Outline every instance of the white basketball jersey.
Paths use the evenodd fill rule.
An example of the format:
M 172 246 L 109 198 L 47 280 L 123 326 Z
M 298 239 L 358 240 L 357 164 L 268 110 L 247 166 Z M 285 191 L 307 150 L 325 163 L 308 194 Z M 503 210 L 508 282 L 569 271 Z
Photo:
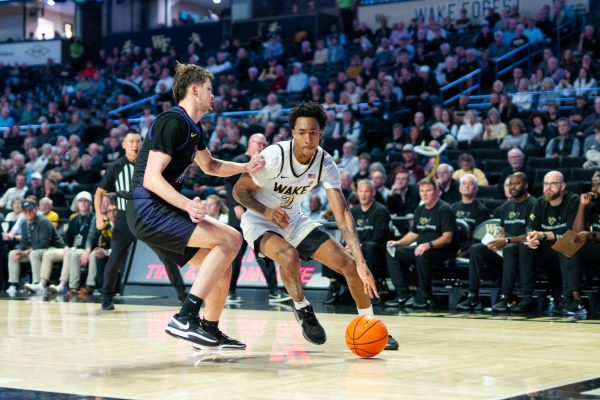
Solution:
M 256 199 L 269 208 L 275 208 L 280 207 L 286 209 L 289 216 L 291 225 L 300 215 L 300 206 L 304 197 L 308 194 L 313 187 L 321 183 L 325 189 L 340 188 L 340 178 L 339 171 L 332 157 L 320 147 L 307 165 L 303 165 L 296 160 L 293 154 L 292 148 L 294 140 L 277 143 L 267 147 L 261 153 L 265 159 L 265 167 L 251 174 L 253 181 L 262 188 L 255 193 Z

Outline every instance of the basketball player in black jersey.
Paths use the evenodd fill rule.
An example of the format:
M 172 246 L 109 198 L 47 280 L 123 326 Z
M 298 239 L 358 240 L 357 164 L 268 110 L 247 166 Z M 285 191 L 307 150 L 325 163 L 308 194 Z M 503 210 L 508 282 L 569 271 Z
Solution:
M 205 207 L 198 197 L 191 200 L 180 194 L 186 169 L 192 162 L 196 162 L 206 174 L 224 177 L 258 170 L 264 166 L 264 160 L 258 154 L 245 164 L 222 161 L 214 158 L 208 149 L 200 121 L 203 115 L 212 111 L 213 94 L 211 80 L 214 76 L 204 68 L 189 64 L 178 64 L 173 84 L 173 96 L 178 105 L 158 116 L 150 128 L 136 162 L 127 209 L 127 220 L 132 233 L 146 244 L 162 258 L 172 260 L 181 266 L 187 263 L 199 268 L 190 292 L 179 313 L 173 316 L 166 327 L 166 333 L 190 341 L 199 346 L 244 349 L 246 345 L 225 335 L 217 326 L 227 296 L 231 274 L 231 263 L 240 248 L 242 237 L 236 230 L 206 215 Z M 199 318 L 199 309 L 205 301 L 204 318 Z
M 101 213 L 102 198 L 109 193 L 120 193 L 129 192 L 135 163 L 142 142 L 140 134 L 135 130 L 130 130 L 125 135 L 123 142 L 123 147 L 125 151 L 125 155 L 114 161 L 107 169 L 94 195 L 94 206 L 97 211 L 96 218 L 96 228 L 101 232 L 108 222 L 108 216 Z M 113 299 L 116 289 L 118 274 L 121 267 L 125 262 L 129 248 L 135 239 L 128 226 L 125 213 L 127 200 L 117 196 L 117 205 L 118 209 L 111 244 L 111 252 L 104 270 L 104 274 L 102 294 L 102 311 L 114 310 Z M 176 290 L 179 301 L 183 303 L 187 295 L 183 280 L 176 264 L 169 260 L 162 259 L 169 279 Z

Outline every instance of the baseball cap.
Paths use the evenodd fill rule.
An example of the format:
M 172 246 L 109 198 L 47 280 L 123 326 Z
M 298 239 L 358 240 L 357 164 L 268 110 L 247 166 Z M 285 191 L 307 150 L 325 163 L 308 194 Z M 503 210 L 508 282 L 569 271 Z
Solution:
M 402 151 L 407 151 L 414 152 L 414 146 L 411 144 L 405 144 L 402 149 Z
M 29 200 L 27 200 L 22 203 L 22 208 L 23 210 L 27 210 L 34 209 L 36 206 L 34 202 Z
M 32 172 L 31 179 L 36 179 L 41 180 L 43 179 L 42 175 L 38 172 L 37 171 L 33 173 Z
M 77 202 L 80 200 L 86 200 L 92 203 L 92 197 L 90 193 L 86 191 L 81 191 L 83 192 L 79 192 L 73 200 L 72 204 L 71 205 L 71 210 L 75 212 L 76 210 L 77 212 Z

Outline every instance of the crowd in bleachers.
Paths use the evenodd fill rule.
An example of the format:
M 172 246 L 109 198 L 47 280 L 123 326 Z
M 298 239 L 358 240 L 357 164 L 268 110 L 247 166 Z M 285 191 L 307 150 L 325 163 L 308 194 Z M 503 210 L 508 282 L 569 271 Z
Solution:
M 526 173 L 533 196 L 540 196 L 543 176 L 550 170 L 560 170 L 574 193 L 588 190 L 594 169 L 600 167 L 600 97 L 596 97 L 600 70 L 600 49 L 598 36 L 591 25 L 583 26 L 572 8 L 559 0 L 553 9 L 546 5 L 535 15 L 521 15 L 516 7 L 499 13 L 491 6 L 482 20 L 473 20 L 464 9 L 458 19 L 394 21 L 391 27 L 385 18 L 374 31 L 358 19 L 351 28 L 331 24 L 331 30 L 316 37 L 301 28 L 285 39 L 277 30 L 254 38 L 227 38 L 214 54 L 191 43 L 183 55 L 171 48 L 163 52 L 150 47 L 103 50 L 84 64 L 70 60 L 58 66 L 50 59 L 43 68 L 0 64 L 0 207 L 3 220 L 12 224 L 3 241 L 18 238 L 23 200 L 37 203 L 55 225 L 71 218 L 71 202 L 80 192 L 93 192 L 106 166 L 124 153 L 120 141 L 131 126 L 146 134 L 155 115 L 173 106 L 171 88 L 176 62 L 204 65 L 215 75 L 213 117 L 203 121 L 209 148 L 218 158 L 229 160 L 245 152 L 248 135 L 262 131 L 270 144 L 291 138 L 284 111 L 302 99 L 322 102 L 328 116 L 321 145 L 340 163 L 345 191 L 354 205 L 353 183 L 365 178 L 374 180 L 378 199 L 396 217 L 411 214 L 419 200 L 414 185 L 425 176 L 435 176 L 443 190 L 442 198 L 452 204 L 460 200 L 458 179 L 469 173 L 477 177 L 480 197 L 491 214 L 510 195 L 504 190 L 507 177 L 518 170 Z M 510 80 L 495 77 L 495 59 L 529 42 L 544 51 L 541 57 L 532 59 L 532 71 L 514 67 Z M 460 93 L 459 85 L 442 93 L 440 88 L 481 67 L 484 103 L 474 103 L 466 94 L 446 106 L 442 101 Z M 184 194 L 205 197 L 223 191 L 223 180 L 201 174 L 197 168 L 189 168 L 184 183 Z M 327 217 L 327 203 L 307 200 L 305 211 Z M 419 153 L 423 144 L 438 149 L 445 146 L 439 160 Z M 574 40 L 562 42 L 562 54 L 554 54 L 558 28 L 563 36 L 574 33 Z M 155 95 L 155 99 L 109 115 L 109 111 Z M 241 116 L 227 116 L 223 113 L 251 110 Z M 463 87 L 476 84 L 469 78 Z

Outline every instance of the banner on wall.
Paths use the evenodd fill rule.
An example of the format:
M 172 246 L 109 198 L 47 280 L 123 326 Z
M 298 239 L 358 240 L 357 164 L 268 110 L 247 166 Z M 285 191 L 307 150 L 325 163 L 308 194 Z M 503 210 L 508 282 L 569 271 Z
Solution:
M 0 60 L 4 65 L 25 64 L 32 66 L 45 65 L 50 57 L 57 65 L 62 62 L 62 40 L 46 40 L 44 41 L 37 41 L 10 43 L 0 44 Z
M 126 279 L 125 285 L 170 285 L 168 277 L 164 266 L 160 260 L 152 250 L 143 242 L 137 241 L 134 249 L 134 253 L 131 258 L 129 272 Z M 249 247 L 242 260 L 242 264 L 238 284 L 239 287 L 266 287 L 266 282 L 263 274 L 256 261 L 254 253 Z M 300 276 L 304 287 L 312 289 L 329 288 L 329 279 L 322 277 L 322 266 L 318 261 L 311 260 L 307 262 L 301 261 L 301 267 Z M 188 264 L 180 269 L 185 285 L 191 285 L 195 278 L 197 270 Z M 279 266 L 276 264 L 278 281 L 281 285 L 281 280 L 279 274 Z
M 143 49 L 149 46 L 159 53 L 168 51 L 169 47 L 174 47 L 177 53 L 183 55 L 187 54 L 187 47 L 191 44 L 195 44 L 197 49 L 204 49 L 205 52 L 213 53 L 218 51 L 223 39 L 223 22 L 212 22 L 157 29 L 145 31 L 111 34 L 102 38 L 102 46 L 110 55 L 113 48 L 117 47 L 122 51 L 130 50 L 137 45 Z M 179 60 L 186 63 L 189 60 Z
M 527 1 L 515 0 L 412 0 L 393 3 L 363 6 L 359 7 L 359 20 L 365 22 L 372 28 L 379 28 L 379 20 L 383 17 L 387 18 L 391 26 L 396 21 L 401 21 L 408 23 L 413 17 L 427 21 L 432 15 L 438 22 L 445 18 L 458 19 L 462 8 L 466 9 L 469 17 L 479 22 L 486 16 L 486 9 L 491 6 L 500 14 L 504 11 L 516 7 L 522 15 L 534 18 L 544 5 L 554 6 L 552 0 Z M 583 2 L 567 1 L 571 5 L 577 3 L 578 7 L 587 7 Z

